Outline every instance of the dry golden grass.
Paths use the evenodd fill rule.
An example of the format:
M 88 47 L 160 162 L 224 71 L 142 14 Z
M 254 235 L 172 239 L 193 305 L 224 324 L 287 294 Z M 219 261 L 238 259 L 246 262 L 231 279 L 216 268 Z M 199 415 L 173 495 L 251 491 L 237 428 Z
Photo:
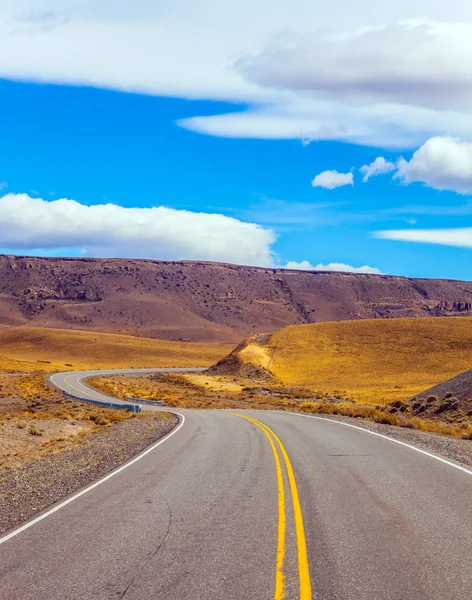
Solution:
M 399 399 L 407 399 L 417 393 L 472 367 L 472 318 L 425 318 L 421 319 L 406 319 L 351 321 L 292 326 L 287 327 L 273 334 L 263 349 L 271 358 L 269 369 L 284 385 L 301 386 L 331 394 L 350 398 L 361 403 L 386 404 Z
M 21 410 L 37 404 L 45 403 L 52 403 L 61 399 L 62 395 L 57 391 L 47 386 L 44 379 L 45 375 L 43 372 L 34 372 L 30 373 L 0 374 L 0 414 L 14 410 Z
M 205 387 L 208 389 L 220 392 L 239 393 L 244 388 L 244 384 L 239 383 L 232 378 L 217 376 L 212 376 L 204 374 L 187 374 L 182 376 L 188 381 L 198 386 Z
M 419 430 L 437 434 L 448 435 L 463 439 L 472 439 L 472 425 L 445 422 L 437 420 L 424 419 L 401 414 L 393 414 L 379 410 L 371 405 L 355 403 L 307 402 L 303 402 L 298 405 L 299 411 L 307 413 L 339 415 L 365 419 L 379 423 Z
M 64 450 L 80 443 L 90 435 L 116 423 L 132 418 L 146 418 L 148 414 L 138 415 L 122 410 L 112 410 L 62 399 L 62 398 L 37 401 L 29 404 L 26 410 L 14 409 L 10 412 L 0 412 L 0 473 L 9 468 L 23 464 L 31 460 L 37 460 Z
M 216 377 L 213 385 L 205 385 L 203 380 L 191 381 L 184 375 L 166 374 L 153 374 L 140 376 L 105 376 L 89 379 L 88 383 L 103 393 L 123 399 L 129 396 L 150 400 L 156 400 L 163 401 L 166 407 L 199 408 L 205 409 L 244 408 L 282 408 L 295 407 L 296 403 L 288 399 L 282 398 L 267 398 L 248 394 L 242 386 L 232 387 L 224 378 Z
M 131 336 L 101 333 L 43 328 L 21 327 L 0 331 L 0 371 L 23 371 L 21 372 L 101 368 L 110 368 L 202 366 L 209 366 L 227 354 L 232 348 L 232 344 L 208 343 L 172 342 Z

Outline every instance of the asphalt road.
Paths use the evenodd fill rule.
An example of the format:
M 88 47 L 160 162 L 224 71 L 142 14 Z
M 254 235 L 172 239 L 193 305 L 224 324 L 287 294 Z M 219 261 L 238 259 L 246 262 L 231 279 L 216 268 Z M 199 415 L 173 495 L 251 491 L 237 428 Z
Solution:
M 123 404 L 124 402 L 118 399 L 102 394 L 86 385 L 86 380 L 91 377 L 103 375 L 136 375 L 154 373 L 165 373 L 202 372 L 206 368 L 166 368 L 144 369 L 134 368 L 136 369 L 120 369 L 100 370 L 74 371 L 57 373 L 49 377 L 51 383 L 60 389 L 70 394 L 88 399 L 109 402 L 111 401 L 118 404 Z
M 246 411 L 238 415 L 225 411 L 184 411 L 180 428 L 136 462 L 30 527 L 0 544 L 0 599 L 5 600 L 256 600 L 303 599 L 384 600 L 469 600 L 472 596 L 472 474 L 383 438 L 333 421 L 276 412 Z

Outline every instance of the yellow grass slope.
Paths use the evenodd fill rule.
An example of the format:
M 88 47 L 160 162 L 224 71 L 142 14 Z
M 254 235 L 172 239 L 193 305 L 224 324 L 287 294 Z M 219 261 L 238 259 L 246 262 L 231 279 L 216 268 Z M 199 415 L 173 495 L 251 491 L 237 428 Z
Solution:
M 269 358 L 269 370 L 286 385 L 304 387 L 334 394 L 339 393 L 360 402 L 383 404 L 399 399 L 406 399 L 421 391 L 472 367 L 472 318 L 425 318 L 421 319 L 406 319 L 351 321 L 293 326 L 286 327 L 272 335 L 262 349 Z
M 199 343 L 175 342 L 121 335 L 57 329 L 19 327 L 0 331 L 0 371 L 4 370 L 31 371 L 35 370 L 120 368 L 149 367 L 209 366 L 227 354 L 232 345 L 217 343 Z

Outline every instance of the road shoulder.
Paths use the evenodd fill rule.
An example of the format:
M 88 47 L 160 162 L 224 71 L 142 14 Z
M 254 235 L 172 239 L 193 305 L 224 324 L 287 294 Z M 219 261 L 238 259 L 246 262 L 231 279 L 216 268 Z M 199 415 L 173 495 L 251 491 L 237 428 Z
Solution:
M 0 475 L 0 534 L 7 532 L 31 518 L 50 506 L 98 479 L 135 456 L 171 431 L 178 424 L 178 416 L 167 413 L 154 413 L 127 420 L 111 426 L 104 431 L 95 433 L 78 446 L 39 460 L 32 461 L 22 466 L 10 469 Z

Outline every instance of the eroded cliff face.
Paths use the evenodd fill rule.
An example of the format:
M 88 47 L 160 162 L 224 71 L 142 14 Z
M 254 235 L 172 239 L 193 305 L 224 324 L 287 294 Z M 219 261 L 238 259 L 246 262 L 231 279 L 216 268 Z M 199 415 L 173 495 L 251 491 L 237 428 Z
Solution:
M 45 258 L 0 256 L 0 328 L 24 324 L 43 326 L 115 332 L 169 339 L 210 340 L 237 340 L 251 333 L 273 331 L 289 324 L 351 319 L 463 315 L 472 314 L 472 283 L 444 280 L 425 280 L 362 274 L 292 271 L 200 262 L 166 262 L 142 260 Z

